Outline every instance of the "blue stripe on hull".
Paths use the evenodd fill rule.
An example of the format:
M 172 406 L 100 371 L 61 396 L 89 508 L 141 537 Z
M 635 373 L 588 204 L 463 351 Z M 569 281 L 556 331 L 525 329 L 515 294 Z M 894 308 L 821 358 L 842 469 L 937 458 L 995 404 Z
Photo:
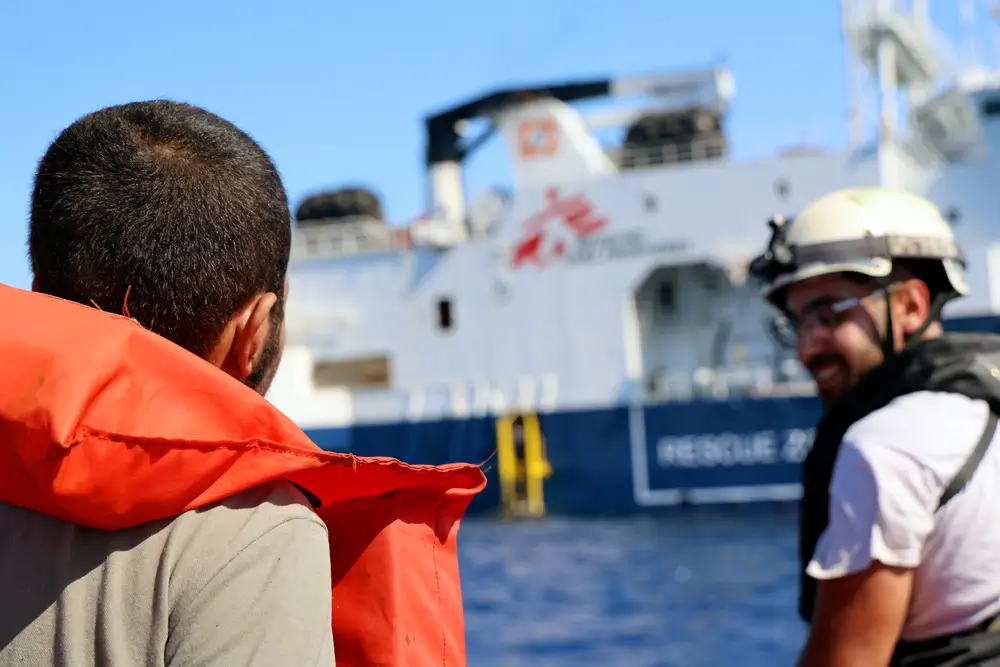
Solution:
M 747 502 L 797 497 L 801 462 L 811 443 L 811 429 L 821 416 L 818 400 L 810 398 L 750 399 L 555 412 L 539 416 L 553 473 L 544 486 L 547 511 L 557 514 L 620 514 L 681 502 Z M 484 463 L 496 448 L 494 421 L 489 416 L 431 421 L 357 425 L 349 428 L 306 430 L 316 443 L 325 449 L 351 452 L 363 456 L 389 456 L 419 465 L 458 462 Z M 470 512 L 496 510 L 499 500 L 495 463 L 485 465 L 489 486 L 470 508 Z

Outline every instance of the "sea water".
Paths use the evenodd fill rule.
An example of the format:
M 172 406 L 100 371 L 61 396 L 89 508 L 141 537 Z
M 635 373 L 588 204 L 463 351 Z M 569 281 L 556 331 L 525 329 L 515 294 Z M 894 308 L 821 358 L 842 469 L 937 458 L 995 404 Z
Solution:
M 804 638 L 804 626 L 796 614 L 796 513 L 791 505 L 752 509 L 686 508 L 661 517 L 516 521 L 475 518 L 464 520 L 460 533 L 459 554 L 462 571 L 469 667 L 533 666 L 716 667 L 739 664 L 744 667 L 793 665 Z

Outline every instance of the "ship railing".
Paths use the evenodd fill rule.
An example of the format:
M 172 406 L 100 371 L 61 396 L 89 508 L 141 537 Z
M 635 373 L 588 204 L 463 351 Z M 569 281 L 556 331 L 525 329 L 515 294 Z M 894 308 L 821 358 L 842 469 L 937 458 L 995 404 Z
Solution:
M 412 244 L 406 228 L 391 227 L 381 221 L 365 217 L 357 217 L 335 221 L 328 224 L 315 224 L 308 227 L 298 227 L 293 235 L 291 257 L 292 261 L 298 261 L 383 252 L 396 249 L 404 249 Z
M 709 367 L 698 368 L 694 373 L 666 373 L 650 379 L 645 383 L 641 392 L 642 401 L 650 403 L 679 402 L 702 399 L 722 400 L 736 398 L 751 398 L 789 396 L 807 396 L 815 393 L 815 386 L 805 370 L 794 360 L 788 360 L 778 365 L 751 364 L 713 368 Z
M 673 144 L 653 144 L 645 146 L 607 146 L 604 150 L 613 163 L 623 170 L 652 167 L 667 164 L 697 162 L 724 158 L 727 154 L 728 148 L 726 137 L 719 135 L 704 137 L 697 137 L 690 141 Z
M 353 416 L 359 422 L 380 422 L 388 419 L 413 421 L 473 417 L 494 417 L 514 413 L 547 413 L 559 408 L 559 380 L 555 374 L 547 374 L 539 377 L 523 376 L 507 387 L 490 381 L 443 380 L 405 389 L 356 389 L 351 391 Z M 697 369 L 694 373 L 673 373 L 660 376 L 655 382 L 645 381 L 631 383 L 622 399 L 628 403 L 658 404 L 702 400 L 725 400 L 743 398 L 767 398 L 809 396 L 815 394 L 814 383 L 805 371 L 788 363 L 783 366 L 749 365 Z
M 558 402 L 559 386 L 556 374 L 547 374 L 539 377 L 523 376 L 509 387 L 485 380 L 472 381 L 456 380 L 443 380 L 407 389 L 391 390 L 356 390 L 352 392 L 354 417 L 358 422 L 383 421 L 388 417 L 417 421 L 432 418 L 459 418 L 477 416 L 498 416 L 512 412 L 527 413 L 542 413 L 554 410 Z

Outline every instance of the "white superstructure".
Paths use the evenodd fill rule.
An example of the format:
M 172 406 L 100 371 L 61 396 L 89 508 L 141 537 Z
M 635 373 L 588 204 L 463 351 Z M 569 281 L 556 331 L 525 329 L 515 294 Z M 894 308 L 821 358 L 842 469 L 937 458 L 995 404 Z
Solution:
M 1000 274 L 996 272 L 1000 232 L 1000 75 L 992 69 L 967 66 L 927 17 L 926 1 L 902 9 L 891 0 L 844 3 L 844 32 L 851 47 L 849 63 L 855 144 L 842 150 L 798 149 L 755 162 L 730 161 L 726 122 L 736 84 L 728 71 L 713 69 L 569 83 L 496 92 L 426 119 L 429 215 L 406 228 L 387 224 L 365 191 L 324 195 L 302 205 L 294 241 L 286 353 L 269 398 L 302 426 L 316 427 L 501 412 L 507 406 L 522 404 L 535 411 L 584 409 L 633 401 L 683 401 L 695 395 L 757 396 L 809 392 L 812 387 L 796 363 L 769 337 L 770 314 L 745 276 L 746 263 L 766 243 L 766 219 L 777 213 L 791 216 L 809 201 L 835 188 L 883 184 L 924 193 L 953 219 L 959 241 L 967 251 L 972 296 L 955 303 L 945 315 L 1000 312 Z M 468 120 L 485 117 L 502 139 L 513 164 L 514 190 L 482 192 L 466 201 L 461 164 L 479 139 L 462 135 Z M 603 96 L 640 101 L 589 118 L 572 105 L 578 100 Z M 609 148 L 596 139 L 595 128 L 620 127 L 621 141 Z M 865 127 L 877 127 L 875 141 L 863 141 Z

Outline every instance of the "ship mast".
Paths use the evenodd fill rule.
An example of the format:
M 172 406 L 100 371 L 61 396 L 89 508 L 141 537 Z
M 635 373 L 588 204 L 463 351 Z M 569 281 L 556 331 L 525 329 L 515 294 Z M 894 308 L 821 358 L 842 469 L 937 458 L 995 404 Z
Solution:
M 853 151 L 860 148 L 864 140 L 863 135 L 864 120 L 861 107 L 861 98 L 863 93 L 862 84 L 863 71 L 851 45 L 849 36 L 853 25 L 853 14 L 854 0 L 841 0 L 841 29 L 845 42 L 845 71 L 848 101 L 848 118 L 850 134 L 850 146 Z
M 891 143 L 899 138 L 902 112 L 897 101 L 902 92 L 908 107 L 921 102 L 928 96 L 934 83 L 942 76 L 944 65 L 933 35 L 927 0 L 912 0 L 909 8 L 904 8 L 899 0 L 841 0 L 842 29 L 848 46 L 848 79 L 852 89 L 848 96 L 853 106 L 858 104 L 856 89 L 859 65 L 865 69 L 875 84 L 878 105 L 878 137 L 880 143 Z

